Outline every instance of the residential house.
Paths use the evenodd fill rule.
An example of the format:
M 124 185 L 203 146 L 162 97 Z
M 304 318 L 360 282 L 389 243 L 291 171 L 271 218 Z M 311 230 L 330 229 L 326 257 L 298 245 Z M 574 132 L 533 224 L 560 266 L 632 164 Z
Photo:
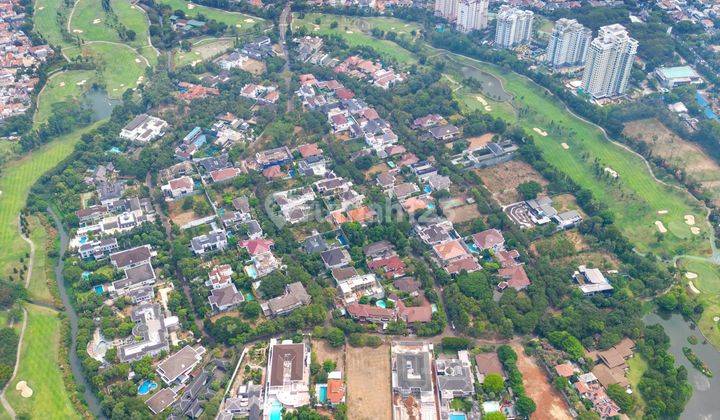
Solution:
M 599 269 L 595 268 L 589 268 L 584 265 L 580 265 L 573 275 L 573 279 L 577 284 L 582 293 L 586 296 L 591 296 L 597 293 L 604 293 L 612 291 L 613 287 Z
M 193 237 L 191 241 L 191 250 L 197 255 L 202 255 L 206 253 L 218 250 L 224 250 L 228 244 L 226 232 L 221 229 L 214 228 L 211 232 Z
M 328 269 L 344 266 L 351 262 L 351 258 L 349 253 L 346 249 L 337 247 L 328 250 L 321 253 L 321 257 L 325 265 Z
M 187 382 L 190 373 L 202 359 L 205 352 L 205 348 L 201 346 L 194 347 L 187 345 L 174 353 L 158 364 L 156 371 L 159 376 L 167 385 L 180 384 Z
M 112 264 L 117 270 L 134 267 L 145 263 L 149 263 L 152 256 L 152 252 L 149 245 L 143 245 L 137 247 L 113 253 L 109 257 Z
M 102 259 L 108 256 L 112 251 L 117 250 L 119 246 L 116 238 L 102 238 L 104 239 L 92 240 L 83 244 L 78 248 L 78 252 L 81 258 L 86 259 L 92 258 L 96 260 Z
M 288 340 L 279 343 L 276 339 L 271 339 L 269 349 L 266 377 L 264 413 L 269 413 L 271 409 L 279 404 L 286 409 L 290 410 L 310 404 L 310 352 L 306 343 L 293 343 Z
M 164 351 L 169 351 L 168 336 L 168 326 L 177 324 L 177 317 L 172 320 L 164 317 L 160 304 L 144 303 L 132 308 L 130 319 L 135 323 L 130 337 L 117 347 L 117 355 L 120 362 L 127 363 L 139 360 L 147 356 L 153 357 Z
M 134 142 L 141 143 L 148 143 L 160 137 L 165 134 L 165 131 L 168 126 L 167 122 L 159 118 L 151 116 L 147 114 L 142 114 L 137 116 L 132 120 L 121 130 L 120 135 L 121 138 Z
M 161 190 L 165 195 L 167 200 L 169 201 L 184 197 L 193 193 L 194 191 L 194 182 L 192 178 L 188 176 L 184 176 L 182 177 L 170 180 L 167 184 L 161 186 Z
M 284 294 L 280 296 L 271 299 L 266 302 L 261 304 L 263 311 L 266 316 L 280 316 L 291 312 L 301 306 L 308 305 L 312 299 L 300 282 L 296 282 L 287 285 Z

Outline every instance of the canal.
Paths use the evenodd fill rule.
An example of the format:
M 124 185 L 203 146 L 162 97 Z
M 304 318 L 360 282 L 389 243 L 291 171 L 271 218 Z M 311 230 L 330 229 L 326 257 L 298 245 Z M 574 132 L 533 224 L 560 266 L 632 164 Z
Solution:
M 53 219 L 60 238 L 60 250 L 57 264 L 55 268 L 55 274 L 61 300 L 70 323 L 71 331 L 71 345 L 69 351 L 69 356 L 71 368 L 75 381 L 78 386 L 83 392 L 85 401 L 90 411 L 96 418 L 105 419 L 102 413 L 101 403 L 97 397 L 93 392 L 90 384 L 82 368 L 81 362 L 77 355 L 78 316 L 69 298 L 64 281 L 63 272 L 64 263 L 63 259 L 68 245 L 68 237 L 59 218 L 52 209 L 48 208 L 49 213 Z
M 677 314 L 673 314 L 669 317 L 662 317 L 655 313 L 651 313 L 642 318 L 646 324 L 661 324 L 670 338 L 670 351 L 677 363 L 685 366 L 688 372 L 688 380 L 693 388 L 693 394 L 685 409 L 682 417 L 689 419 L 720 419 L 720 353 L 712 345 L 705 343 L 698 329 L 691 329 L 690 324 Z M 707 377 L 694 368 L 682 352 L 682 347 L 690 347 L 701 360 L 705 362 L 714 374 L 713 378 Z M 699 339 L 699 343 L 695 345 L 690 345 L 687 340 L 692 334 Z

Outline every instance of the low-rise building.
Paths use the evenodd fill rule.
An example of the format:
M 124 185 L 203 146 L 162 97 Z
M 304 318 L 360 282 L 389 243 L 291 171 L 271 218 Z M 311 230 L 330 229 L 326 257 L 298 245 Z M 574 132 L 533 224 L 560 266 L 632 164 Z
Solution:
M 573 275 L 573 279 L 577 284 L 582 293 L 586 296 L 591 296 L 597 293 L 603 293 L 612 291 L 613 287 L 599 269 L 595 268 L 589 268 L 584 265 L 580 265 Z
M 310 352 L 306 343 L 293 343 L 289 340 L 279 343 L 276 339 L 272 339 L 269 348 L 265 397 L 264 412 L 269 413 L 276 409 L 278 403 L 286 409 L 292 410 L 310 403 Z
M 194 347 L 188 345 L 169 356 L 157 366 L 156 371 L 160 378 L 168 385 L 172 385 L 177 383 L 182 384 L 186 382 L 189 378 L 189 374 L 197 365 L 202 359 L 205 352 L 205 348 L 201 346 Z
M 261 304 L 261 308 L 266 316 L 279 316 L 287 314 L 300 307 L 309 304 L 311 299 L 301 282 L 297 282 L 286 285 L 285 292 L 283 295 L 273 298 L 264 303 Z
M 227 246 L 227 236 L 225 231 L 221 229 L 213 229 L 212 231 L 206 234 L 200 235 L 192 238 L 191 243 L 191 250 L 197 255 L 202 255 L 209 252 L 220 250 L 224 250 Z
M 433 344 L 424 342 L 406 342 L 401 341 L 392 343 L 391 348 L 393 419 L 402 420 L 409 420 L 415 418 L 426 419 L 437 419 L 437 410 L 433 380 L 432 366 L 433 362 Z
M 134 142 L 141 143 L 148 143 L 164 135 L 168 126 L 167 122 L 159 118 L 146 114 L 142 114 L 137 116 L 132 120 L 121 130 L 120 135 L 121 138 Z
M 131 314 L 131 320 L 136 324 L 133 328 L 132 335 L 122 344 L 118 348 L 117 354 L 120 361 L 124 363 L 136 361 L 148 356 L 152 357 L 169 350 L 168 337 L 168 328 L 177 324 L 177 318 L 165 319 L 160 304 L 143 303 L 133 308 Z

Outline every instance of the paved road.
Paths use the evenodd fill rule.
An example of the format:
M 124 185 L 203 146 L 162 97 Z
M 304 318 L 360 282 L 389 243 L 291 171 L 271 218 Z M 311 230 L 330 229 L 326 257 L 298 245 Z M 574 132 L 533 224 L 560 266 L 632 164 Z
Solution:
M 290 87 L 291 77 L 289 67 L 289 52 L 287 44 L 286 35 L 287 31 L 291 24 L 292 19 L 291 6 L 292 2 L 287 2 L 280 16 L 278 26 L 281 45 L 282 46 L 285 60 L 285 64 L 283 68 L 284 78 L 289 91 Z M 286 110 L 287 112 L 291 112 L 294 108 L 293 95 L 289 92 L 287 101 Z

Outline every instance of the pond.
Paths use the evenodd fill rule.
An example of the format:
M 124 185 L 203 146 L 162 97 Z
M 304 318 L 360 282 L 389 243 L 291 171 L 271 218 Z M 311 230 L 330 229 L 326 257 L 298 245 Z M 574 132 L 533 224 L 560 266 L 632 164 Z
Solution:
M 693 394 L 684 411 L 683 418 L 693 419 L 712 418 L 720 416 L 720 399 L 717 394 L 720 390 L 720 353 L 711 344 L 703 344 L 703 338 L 698 329 L 691 329 L 690 324 L 677 314 L 673 314 L 668 318 L 652 313 L 645 316 L 642 320 L 647 324 L 661 324 L 670 338 L 671 345 L 670 351 L 675 358 L 677 363 L 685 366 L 688 372 L 688 380 L 693 388 Z M 701 360 L 705 362 L 715 375 L 713 378 L 708 378 L 699 371 L 695 369 L 682 352 L 682 347 L 690 347 Z M 690 335 L 695 335 L 700 341 L 697 345 L 690 345 L 687 340 Z
M 108 118 L 111 116 L 112 111 L 115 106 L 121 103 L 121 101 L 116 99 L 110 99 L 105 91 L 98 88 L 94 87 L 84 94 L 84 100 L 85 106 L 93 112 L 93 119 L 96 121 Z

